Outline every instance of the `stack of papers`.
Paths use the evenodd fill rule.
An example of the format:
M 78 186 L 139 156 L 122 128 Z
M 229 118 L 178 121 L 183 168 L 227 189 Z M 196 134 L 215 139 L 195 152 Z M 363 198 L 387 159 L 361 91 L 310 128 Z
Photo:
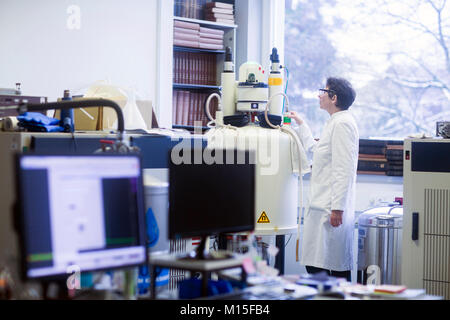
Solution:
M 409 289 L 405 286 L 399 285 L 378 285 L 380 286 L 368 285 L 364 286 L 364 285 L 357 284 L 355 285 L 351 285 L 340 287 L 344 293 L 354 297 L 365 299 L 382 299 L 405 300 L 411 300 L 420 299 L 425 296 L 425 289 Z

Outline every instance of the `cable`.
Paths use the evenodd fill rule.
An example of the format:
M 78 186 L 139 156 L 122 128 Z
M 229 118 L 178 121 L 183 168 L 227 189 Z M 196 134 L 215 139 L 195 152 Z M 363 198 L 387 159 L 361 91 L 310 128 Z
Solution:
M 282 128 L 278 125 L 274 125 L 269 121 L 268 114 L 269 107 L 274 97 L 279 96 L 277 95 L 282 95 L 285 97 L 286 101 L 286 108 L 288 111 L 289 101 L 288 97 L 285 93 L 281 92 L 278 92 L 273 95 L 272 95 L 266 105 L 264 112 L 265 119 L 267 123 L 269 126 L 270 127 L 274 129 L 278 129 Z
M 286 81 L 285 90 L 284 92 L 287 96 L 287 91 L 289 79 L 289 72 L 287 67 L 283 67 L 285 71 L 286 77 Z M 282 114 L 284 114 L 285 100 L 286 99 L 283 99 L 283 103 Z
M 299 217 L 296 244 L 296 261 L 299 261 L 299 255 L 298 257 L 299 250 L 300 232 L 302 205 L 303 207 L 303 182 L 301 166 L 301 149 L 302 145 L 300 140 L 299 139 L 299 138 L 293 129 L 289 127 L 282 127 L 281 130 L 291 135 L 296 143 L 298 151 L 299 157 L 299 193 L 298 197 L 300 206 Z
M 268 113 L 268 108 L 271 102 L 275 96 L 279 95 L 283 95 L 286 99 L 286 110 L 288 111 L 289 104 L 289 100 L 286 94 L 281 92 L 279 92 L 271 96 L 266 106 L 264 113 L 266 121 L 270 127 L 275 129 L 279 129 L 283 132 L 287 133 L 293 138 L 296 143 L 299 157 L 299 193 L 298 197 L 300 205 L 303 206 L 303 182 L 301 166 L 301 152 L 302 144 L 294 130 L 288 126 L 274 126 L 269 120 L 267 115 Z M 296 250 L 296 261 L 299 261 L 299 257 L 298 255 L 299 251 L 300 231 L 300 221 L 301 215 L 300 213 L 298 224 Z
M 218 111 L 222 111 L 221 100 L 221 96 L 217 93 L 211 93 L 213 94 L 209 95 L 205 104 L 205 110 L 208 120 L 211 120 L 207 123 L 207 127 L 213 127 L 213 123 L 216 127 L 217 126 L 216 119 L 213 118 L 211 114 L 209 109 L 212 98 L 217 98 L 219 106 Z M 217 115 L 216 113 L 216 117 L 217 119 Z

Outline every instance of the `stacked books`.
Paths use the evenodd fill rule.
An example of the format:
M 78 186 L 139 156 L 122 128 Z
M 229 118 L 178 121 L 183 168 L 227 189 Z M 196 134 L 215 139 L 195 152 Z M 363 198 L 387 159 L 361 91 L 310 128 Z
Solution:
M 195 23 L 191 23 L 182 21 L 174 20 L 174 46 L 182 46 L 186 47 L 199 48 L 200 31 L 200 25 Z
M 361 174 L 370 174 L 394 176 L 403 176 L 403 140 L 397 140 L 367 139 L 360 139 L 359 144 L 358 173 Z
M 224 32 L 223 30 L 204 27 L 200 27 L 199 32 L 199 47 L 202 49 L 219 50 L 223 50 L 224 48 Z
M 233 4 L 224 3 L 220 2 L 209 2 L 205 4 L 204 12 L 205 20 L 222 23 L 226 24 L 230 24 L 235 25 L 234 12 L 234 8 Z
M 205 103 L 209 94 L 205 93 L 193 92 L 181 90 L 173 90 L 173 112 L 172 123 L 176 125 L 190 126 L 199 125 L 200 121 L 202 126 L 206 126 L 208 121 L 204 108 L 205 108 Z M 215 114 L 218 109 L 217 99 L 211 99 L 210 108 L 211 115 L 215 118 Z
M 224 31 L 217 29 L 202 27 L 199 24 L 182 21 L 174 20 L 174 46 L 179 46 L 212 50 L 223 50 L 224 46 L 223 42 L 224 36 Z

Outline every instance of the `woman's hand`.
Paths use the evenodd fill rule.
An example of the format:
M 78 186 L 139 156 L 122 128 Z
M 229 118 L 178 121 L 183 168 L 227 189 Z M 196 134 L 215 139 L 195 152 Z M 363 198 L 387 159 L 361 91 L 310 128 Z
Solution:
M 332 212 L 330 218 L 330 224 L 334 227 L 338 227 L 342 224 L 343 220 L 342 222 L 343 211 L 339 210 L 332 210 Z
M 296 111 L 289 111 L 286 116 L 296 121 L 298 125 L 299 125 L 303 124 L 303 120 L 302 119 Z

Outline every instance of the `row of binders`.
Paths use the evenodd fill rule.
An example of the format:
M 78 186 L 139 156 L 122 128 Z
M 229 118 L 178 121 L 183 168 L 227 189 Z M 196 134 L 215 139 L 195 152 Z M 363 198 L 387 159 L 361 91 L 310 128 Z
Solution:
M 193 92 L 182 90 L 173 90 L 173 110 L 172 123 L 176 125 L 189 126 L 206 126 L 209 120 L 207 118 L 205 111 L 205 104 L 207 99 L 210 94 L 209 93 Z M 210 106 L 210 112 L 213 118 L 215 118 L 215 114 L 218 109 L 218 104 L 217 99 L 211 99 Z
M 203 14 L 203 10 L 206 4 L 207 0 L 174 0 L 174 16 L 189 18 L 194 19 L 204 19 Z
M 212 50 L 224 50 L 224 30 L 202 27 L 196 23 L 192 23 L 183 21 L 175 20 L 174 23 L 174 46 L 179 46 Z
M 234 13 L 234 5 L 232 4 L 220 2 L 212 2 L 209 0 L 174 0 L 174 16 L 217 22 L 227 24 L 235 24 Z
M 403 140 L 393 140 L 371 139 L 360 139 L 359 144 L 358 173 L 361 174 L 369 174 L 393 176 L 403 176 Z
M 216 86 L 217 84 L 217 76 L 216 55 L 214 54 L 183 52 L 174 52 L 173 69 L 173 82 L 177 84 L 209 85 Z

